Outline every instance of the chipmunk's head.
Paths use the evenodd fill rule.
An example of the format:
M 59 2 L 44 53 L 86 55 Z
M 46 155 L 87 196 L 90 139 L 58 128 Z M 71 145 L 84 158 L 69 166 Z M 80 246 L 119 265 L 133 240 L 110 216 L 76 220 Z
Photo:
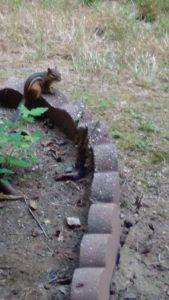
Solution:
M 61 74 L 58 70 L 57 68 L 51 69 L 52 68 L 48 68 L 47 71 L 47 75 L 50 76 L 51 80 L 52 80 L 52 79 L 57 81 L 61 81 Z

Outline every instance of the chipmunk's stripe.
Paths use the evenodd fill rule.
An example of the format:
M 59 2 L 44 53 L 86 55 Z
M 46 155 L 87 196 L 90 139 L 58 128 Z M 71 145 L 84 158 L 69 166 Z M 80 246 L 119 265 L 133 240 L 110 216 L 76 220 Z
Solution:
M 28 78 L 27 82 L 25 84 L 24 93 L 27 89 L 31 88 L 32 85 L 37 81 L 41 81 L 44 75 L 44 73 L 36 73 L 34 74 Z

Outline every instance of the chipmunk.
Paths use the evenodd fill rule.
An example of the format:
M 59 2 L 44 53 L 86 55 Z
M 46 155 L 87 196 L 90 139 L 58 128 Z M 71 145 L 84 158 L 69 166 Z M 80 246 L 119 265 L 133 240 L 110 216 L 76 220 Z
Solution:
M 52 96 L 53 92 L 51 86 L 53 82 L 57 81 L 61 81 L 61 75 L 57 68 L 53 69 L 48 68 L 47 70 L 48 71 L 35 73 L 28 77 L 28 78 L 25 83 L 24 88 L 24 99 L 20 102 L 22 103 L 29 109 L 33 108 L 38 106 L 37 100 L 39 100 L 40 99 L 42 94 L 51 94 Z M 17 110 L 12 119 L 13 122 L 16 122 L 19 116 L 19 110 Z
M 56 81 L 61 81 L 61 75 L 57 68 L 53 69 L 48 68 L 46 72 L 41 72 L 32 74 L 26 81 L 24 87 L 24 95 L 25 103 L 24 103 L 27 108 L 31 108 L 32 106 L 36 106 L 36 105 L 35 101 L 39 99 L 43 93 L 46 94 L 53 94 L 52 87 L 51 89 L 51 84 Z

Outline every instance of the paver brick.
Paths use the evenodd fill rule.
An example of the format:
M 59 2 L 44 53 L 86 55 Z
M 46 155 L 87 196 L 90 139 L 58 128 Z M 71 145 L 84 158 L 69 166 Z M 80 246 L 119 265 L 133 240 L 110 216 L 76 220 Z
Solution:
M 62 110 L 63 108 L 66 112 L 67 111 L 74 121 L 76 121 L 82 118 L 83 117 L 83 113 L 85 110 L 85 104 L 82 102 L 76 102 L 74 103 L 69 103 L 62 106 Z
M 109 143 L 111 141 L 108 134 L 107 126 L 103 123 L 98 121 L 99 122 L 90 122 L 84 125 L 87 125 L 88 129 L 89 142 L 91 146 L 96 144 Z M 83 126 L 83 124 L 80 125 Z
M 88 220 L 88 232 L 91 233 L 99 233 L 104 234 L 102 233 L 110 234 L 113 232 L 118 232 L 120 227 L 119 216 L 119 207 L 117 204 L 111 203 L 95 203 L 97 204 L 92 204 L 89 211 Z
M 116 148 L 114 143 L 111 143 L 107 144 L 93 145 L 94 162 L 95 168 L 95 172 L 110 171 L 117 171 L 118 169 L 117 153 Z
M 111 275 L 116 261 L 116 257 L 119 246 L 119 229 L 118 232 L 113 232 L 113 234 L 86 234 L 83 236 L 80 248 L 80 267 L 105 267 L 108 273 Z
M 109 276 L 104 268 L 78 268 L 80 269 L 76 269 L 73 276 L 71 294 L 71 300 L 109 300 L 109 286 L 110 282 Z
M 119 187 L 119 181 L 118 172 L 98 172 L 100 173 L 95 173 L 94 176 L 91 191 L 91 201 L 94 202 L 109 202 L 118 203 L 119 201 L 120 188 Z
M 85 234 L 82 239 L 81 245 L 80 248 L 80 267 L 105 267 L 108 265 L 109 259 L 111 255 L 111 244 L 112 236 L 109 234 Z

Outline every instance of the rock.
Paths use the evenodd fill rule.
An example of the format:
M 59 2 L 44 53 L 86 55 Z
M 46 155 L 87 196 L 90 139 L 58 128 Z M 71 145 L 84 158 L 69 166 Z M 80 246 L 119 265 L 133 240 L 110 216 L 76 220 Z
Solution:
M 65 173 L 72 173 L 74 171 L 74 167 L 72 166 L 70 166 L 65 169 Z
M 60 286 L 59 289 L 60 292 L 65 295 L 67 294 L 67 290 L 65 286 Z
M 44 219 L 45 226 L 46 225 L 51 224 L 51 223 L 50 219 L 46 219 L 48 218 Z
M 36 210 L 37 209 L 37 205 L 36 201 L 30 200 L 29 205 L 29 206 L 32 210 Z
M 32 237 L 36 237 L 40 235 L 40 232 L 38 230 L 34 229 L 32 229 L 31 234 Z
M 71 228 L 76 228 L 81 226 L 81 223 L 79 218 L 77 217 L 66 217 L 66 221 L 67 225 Z

